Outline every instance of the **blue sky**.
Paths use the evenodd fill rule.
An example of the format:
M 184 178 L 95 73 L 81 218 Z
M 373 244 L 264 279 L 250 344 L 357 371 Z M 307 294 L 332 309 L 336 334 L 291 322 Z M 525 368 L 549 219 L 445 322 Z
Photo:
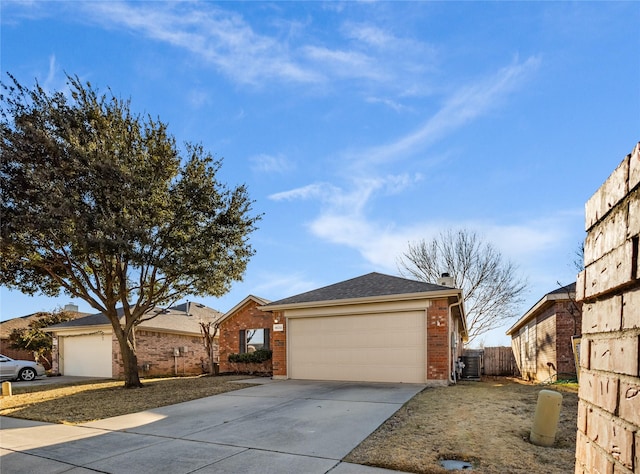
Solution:
M 257 211 L 265 215 L 251 241 L 256 251 L 244 278 L 224 298 L 192 298 L 225 312 L 250 293 L 274 300 L 374 271 L 398 275 L 397 260 L 411 242 L 430 238 L 442 230 L 462 228 L 476 231 L 517 265 L 529 283 L 523 313 L 545 293 L 574 280 L 573 254 L 584 237 L 584 204 L 640 139 L 640 3 L 634 2 L 298 2 L 17 2 L 1 1 L 1 70 L 31 87 L 36 79 L 49 91 L 65 89 L 65 72 L 131 101 L 133 110 L 163 119 L 179 142 L 196 141 L 225 161 L 219 177 L 231 185 L 246 183 Z M 87 304 L 64 295 L 56 299 L 27 296 L 1 288 L 0 318 L 6 319 L 74 302 L 84 311 L 92 311 Z M 486 345 L 507 344 L 506 326 L 485 337 Z

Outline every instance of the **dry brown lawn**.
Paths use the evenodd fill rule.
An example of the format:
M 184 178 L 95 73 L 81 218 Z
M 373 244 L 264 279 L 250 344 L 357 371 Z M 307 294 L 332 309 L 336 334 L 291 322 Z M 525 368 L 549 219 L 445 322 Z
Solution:
M 538 386 L 503 378 L 478 382 L 462 382 L 455 386 L 426 389 L 410 401 L 359 446 L 346 457 L 345 461 L 417 473 L 446 473 L 439 463 L 441 459 L 463 460 L 473 463 L 473 471 L 487 474 L 524 473 L 566 474 L 574 472 L 577 419 L 577 387 Z M 534 446 L 528 440 L 536 405 L 538 393 L 542 388 L 563 391 L 563 405 L 555 445 L 550 448 Z
M 155 408 L 245 388 L 252 385 L 235 383 L 231 381 L 250 378 L 246 376 L 221 376 L 217 377 L 200 376 L 194 377 L 159 378 L 143 380 L 144 387 L 139 389 L 123 389 L 123 381 L 96 381 L 70 385 L 47 385 L 13 388 L 14 396 L 4 397 L 0 400 L 0 415 L 47 422 L 71 424 L 82 423 Z

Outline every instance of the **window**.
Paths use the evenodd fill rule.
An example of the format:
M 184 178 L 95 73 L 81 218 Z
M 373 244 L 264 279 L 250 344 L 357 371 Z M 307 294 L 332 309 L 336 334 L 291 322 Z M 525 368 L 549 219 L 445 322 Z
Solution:
M 240 353 L 249 353 L 261 349 L 270 349 L 269 342 L 269 329 L 263 328 L 240 330 L 240 335 L 239 339 L 240 343 Z

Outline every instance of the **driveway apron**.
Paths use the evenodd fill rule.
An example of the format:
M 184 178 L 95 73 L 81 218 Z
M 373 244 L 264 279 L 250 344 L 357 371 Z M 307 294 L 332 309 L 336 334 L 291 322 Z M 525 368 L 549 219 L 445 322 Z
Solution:
M 0 417 L 0 470 L 3 474 L 74 473 L 104 472 L 109 473 L 168 473 L 175 474 L 198 473 L 314 473 L 359 474 L 392 472 L 387 470 L 340 462 L 345 456 L 407 401 L 423 389 L 425 385 L 342 382 L 264 380 L 263 384 L 223 394 L 147 411 L 74 426 L 41 423 L 4 417 Z

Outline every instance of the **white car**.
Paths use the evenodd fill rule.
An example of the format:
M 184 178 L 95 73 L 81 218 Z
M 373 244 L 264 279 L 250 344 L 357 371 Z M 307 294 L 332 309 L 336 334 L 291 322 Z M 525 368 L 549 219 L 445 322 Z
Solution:
M 0 355 L 0 378 L 3 379 L 18 380 L 29 381 L 34 380 L 37 376 L 41 376 L 45 374 L 45 370 L 42 365 L 32 361 L 20 360 L 15 360 L 1 354 Z

